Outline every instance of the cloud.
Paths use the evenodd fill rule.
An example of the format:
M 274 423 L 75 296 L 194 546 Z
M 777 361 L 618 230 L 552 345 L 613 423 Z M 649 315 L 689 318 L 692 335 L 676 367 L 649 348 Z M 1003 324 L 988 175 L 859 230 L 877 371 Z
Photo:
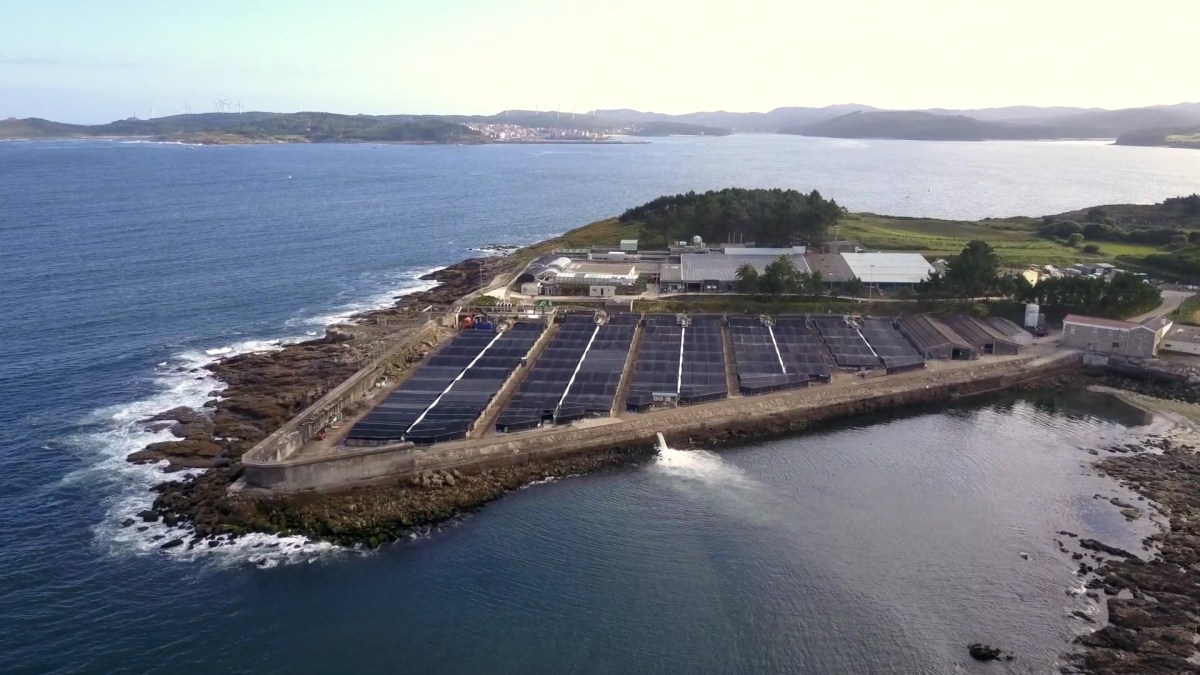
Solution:
M 135 68 L 143 65 L 135 62 L 87 61 L 77 61 L 61 59 L 56 57 L 28 56 L 23 56 L 0 54 L 0 66 L 33 67 L 78 68 L 116 69 Z

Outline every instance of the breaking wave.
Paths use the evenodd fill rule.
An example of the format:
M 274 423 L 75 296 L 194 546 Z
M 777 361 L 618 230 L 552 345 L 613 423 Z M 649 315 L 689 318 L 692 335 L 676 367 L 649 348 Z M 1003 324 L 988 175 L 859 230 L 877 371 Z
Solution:
M 167 463 L 134 465 L 125 458 L 152 443 L 175 440 L 166 424 L 152 426 L 146 419 L 179 406 L 200 410 L 209 400 L 219 400 L 225 385 L 206 368 L 218 360 L 241 354 L 279 350 L 288 344 L 310 338 L 319 332 L 311 329 L 297 334 L 295 328 L 323 326 L 348 319 L 352 314 L 390 305 L 397 296 L 430 288 L 437 283 L 417 278 L 439 268 L 402 271 L 396 285 L 367 299 L 338 306 L 330 313 L 294 319 L 285 324 L 291 335 L 275 339 L 247 340 L 220 346 L 187 349 L 157 364 L 149 380 L 153 393 L 131 402 L 99 408 L 81 420 L 85 431 L 64 438 L 64 444 L 96 459 L 88 466 L 63 476 L 62 484 L 85 482 L 101 485 L 109 496 L 100 504 L 104 515 L 93 529 L 97 545 L 113 555 L 162 555 L 172 560 L 190 561 L 205 560 L 221 566 L 238 564 L 269 568 L 283 563 L 311 561 L 347 550 L 328 543 L 313 541 L 301 536 L 281 536 L 253 533 L 234 538 L 225 537 L 191 543 L 195 531 L 188 525 L 169 526 L 161 522 L 143 522 L 138 514 L 152 506 L 155 495 L 151 488 L 160 483 L 197 475 L 203 470 L 167 471 Z M 176 539 L 183 539 L 181 544 L 162 548 Z

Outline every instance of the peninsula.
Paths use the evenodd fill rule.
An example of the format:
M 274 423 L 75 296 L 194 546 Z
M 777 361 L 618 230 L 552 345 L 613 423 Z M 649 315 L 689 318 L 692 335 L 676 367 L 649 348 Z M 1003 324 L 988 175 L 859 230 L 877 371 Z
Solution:
M 1082 217 L 1123 232 L 1125 217 L 1173 224 L 1187 240 L 1200 222 L 1184 214 L 1189 198 L 1148 206 L 1101 207 L 1058 216 L 965 222 L 905 219 L 850 213 L 815 192 L 732 189 L 665 197 L 507 255 L 467 260 L 430 275 L 439 286 L 328 329 L 325 337 L 272 352 L 233 356 L 210 367 L 228 386 L 202 410 L 168 410 L 146 424 L 173 424 L 181 440 L 157 444 L 131 455 L 129 460 L 208 470 L 193 477 L 162 483 L 141 521 L 163 521 L 179 533 L 162 546 L 221 546 L 244 532 L 295 533 L 339 543 L 379 546 L 420 527 L 471 511 L 528 482 L 633 462 L 653 454 L 657 432 L 678 448 L 803 430 L 826 421 L 894 407 L 947 403 L 1010 388 L 1104 385 L 1159 398 L 1200 402 L 1186 374 L 1156 369 L 1135 358 L 1082 349 L 1058 327 L 1069 312 L 1149 316 L 1142 323 L 1082 318 L 1094 330 L 1145 331 L 1159 348 L 1174 319 L 1190 321 L 1196 309 L 1191 302 L 1178 309 L 1134 272 L 1112 274 L 1092 254 L 1044 229 Z M 1156 651 L 1160 632 L 1191 627 L 1192 616 L 1118 599 L 1120 589 L 1143 589 L 1168 579 L 1181 601 L 1200 598 L 1195 575 L 1198 504 L 1172 496 L 1183 482 L 1200 480 L 1192 444 L 1176 441 L 1164 461 L 1142 451 L 1107 470 L 1126 477 L 1172 514 L 1173 534 L 1154 541 L 1176 565 L 1135 567 L 1119 554 L 1101 555 L 1087 577 L 1111 598 L 1115 625 L 1085 643 L 1088 672 L 1112 672 L 1123 661 L 1179 663 L 1184 648 Z M 932 243 L 897 253 L 900 239 L 924 236 L 951 250 L 943 268 L 922 254 Z M 1160 615 L 1161 623 L 1121 622 L 1126 607 Z M 833 225 L 866 241 L 827 240 Z M 1030 250 L 1055 264 L 1016 265 Z M 892 242 L 892 252 L 862 251 L 872 239 Z M 1039 319 L 1029 324 L 1028 300 L 1049 323 L 1042 338 Z M 741 231 L 755 243 L 708 244 L 706 238 L 734 240 Z M 1036 286 L 1027 282 L 1033 267 L 1046 275 Z M 870 280 L 855 272 L 877 264 Z M 1130 380 L 1129 372 L 1158 381 Z M 978 237 L 991 233 L 995 248 Z
M 308 143 L 377 143 L 456 144 L 558 142 L 589 143 L 611 143 L 613 136 L 724 135 L 730 133 L 727 129 L 676 122 L 652 122 L 633 124 L 591 117 L 522 111 L 509 111 L 491 116 L 399 115 L 347 115 L 319 112 L 281 113 L 249 111 L 173 115 L 148 119 L 130 118 L 97 125 L 67 124 L 36 118 L 0 120 L 0 139 L 20 140 L 44 139 L 131 138 L 161 142 L 209 144 Z

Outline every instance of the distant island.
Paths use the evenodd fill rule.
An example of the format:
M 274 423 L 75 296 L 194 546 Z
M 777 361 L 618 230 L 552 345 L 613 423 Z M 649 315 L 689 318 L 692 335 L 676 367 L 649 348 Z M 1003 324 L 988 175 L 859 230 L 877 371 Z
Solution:
M 1086 108 L 1016 106 L 967 110 L 937 109 L 898 111 L 853 104 L 818 107 L 787 107 L 765 112 L 700 112 L 675 115 L 624 109 L 597 110 L 584 113 L 538 110 L 507 110 L 491 115 L 349 115 L 320 112 L 218 112 L 167 116 L 148 119 L 131 118 L 98 125 L 69 124 L 34 118 L 0 120 L 0 139 L 136 138 L 157 141 L 209 144 L 265 143 L 406 143 L 429 144 L 537 143 L 629 143 L 616 137 L 725 136 L 734 133 L 776 133 L 818 137 L 941 141 L 1115 139 L 1118 145 L 1200 148 L 1200 102 L 1114 110 Z

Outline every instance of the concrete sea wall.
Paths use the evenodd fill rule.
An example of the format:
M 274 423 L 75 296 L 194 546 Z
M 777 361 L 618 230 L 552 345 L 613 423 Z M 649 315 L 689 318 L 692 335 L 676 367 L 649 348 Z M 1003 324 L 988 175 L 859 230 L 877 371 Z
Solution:
M 396 343 L 371 362 L 270 435 L 243 456 L 243 462 L 254 466 L 270 464 L 285 461 L 297 450 L 307 443 L 317 432 L 356 409 L 363 399 L 398 365 L 397 360 L 404 358 L 406 350 L 410 350 L 423 342 L 436 340 L 438 322 L 431 320 L 412 325 L 396 338 Z
M 403 478 L 426 471 L 459 469 L 468 472 L 564 457 L 577 453 L 651 444 L 657 431 L 674 443 L 739 437 L 804 429 L 813 424 L 903 406 L 936 403 L 1008 388 L 1078 365 L 1080 358 L 1075 352 L 1055 356 L 986 362 L 952 370 L 925 370 L 841 385 L 822 386 L 756 397 L 743 397 L 630 416 L 595 426 L 553 428 L 423 447 L 407 445 L 370 448 L 336 448 L 322 456 L 271 459 L 258 455 L 244 457 L 243 492 L 249 496 L 265 496 L 340 489 Z

